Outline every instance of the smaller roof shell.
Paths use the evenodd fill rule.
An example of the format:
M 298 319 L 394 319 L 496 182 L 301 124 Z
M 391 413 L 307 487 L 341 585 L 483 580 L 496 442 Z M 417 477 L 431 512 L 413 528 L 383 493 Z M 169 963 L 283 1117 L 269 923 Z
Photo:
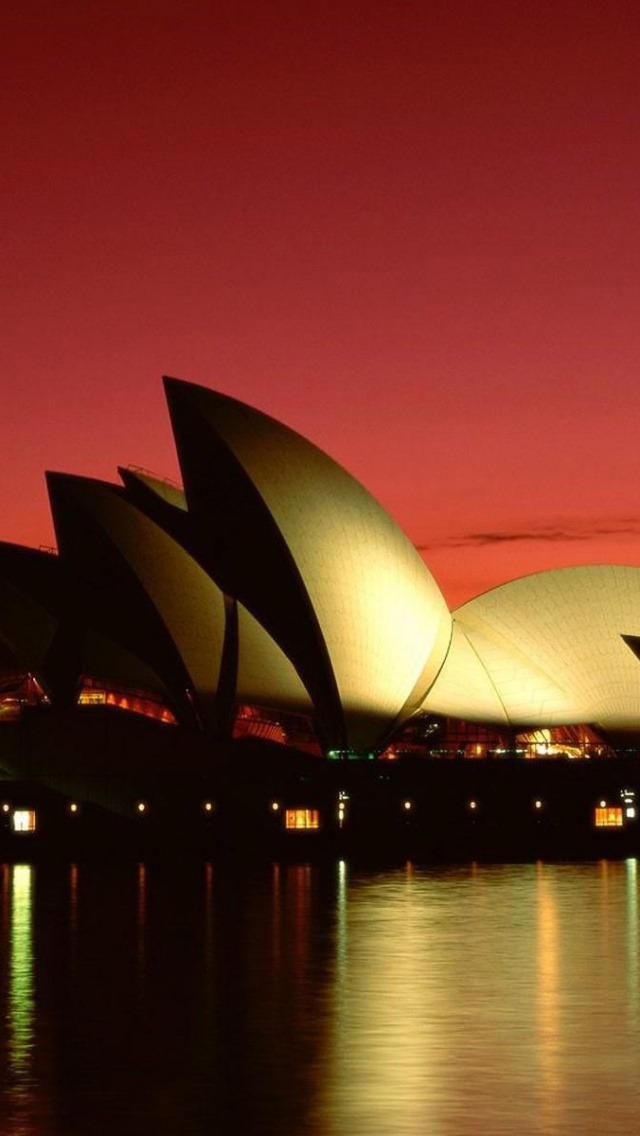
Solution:
M 422 709 L 472 720 L 496 723 L 496 696 L 509 724 L 516 726 L 544 726 L 590 723 L 609 731 L 639 730 L 640 722 L 640 662 L 624 638 L 640 637 L 640 569 L 624 566 L 588 566 L 559 569 L 527 576 L 493 589 L 455 610 L 453 647 L 438 679 L 424 703 Z M 462 646 L 461 632 L 476 658 Z

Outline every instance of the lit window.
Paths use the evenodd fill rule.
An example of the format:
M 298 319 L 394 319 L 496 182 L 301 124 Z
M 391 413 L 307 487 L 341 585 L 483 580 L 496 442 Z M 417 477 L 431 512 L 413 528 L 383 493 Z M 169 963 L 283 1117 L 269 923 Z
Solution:
M 78 696 L 78 704 L 84 706 L 105 706 L 114 707 L 152 718 L 165 723 L 176 724 L 176 720 L 170 709 L 152 697 L 147 697 L 143 691 L 135 691 L 127 692 L 89 685 L 90 679 L 81 691 Z
M 30 833 L 35 831 L 36 827 L 36 814 L 34 810 L 15 810 L 12 819 L 14 832 L 19 833 Z
M 595 827 L 622 827 L 623 823 L 623 810 L 619 807 L 604 807 L 600 806 L 595 808 Z
M 78 705 L 104 705 L 106 702 L 106 693 L 104 690 L 90 689 L 80 691 L 78 698 Z
M 315 809 L 287 809 L 285 812 L 285 825 L 286 829 L 297 830 L 310 830 L 319 829 L 319 811 Z
M 630 819 L 635 819 L 636 815 L 636 810 L 635 806 L 627 806 L 626 811 L 626 817 Z

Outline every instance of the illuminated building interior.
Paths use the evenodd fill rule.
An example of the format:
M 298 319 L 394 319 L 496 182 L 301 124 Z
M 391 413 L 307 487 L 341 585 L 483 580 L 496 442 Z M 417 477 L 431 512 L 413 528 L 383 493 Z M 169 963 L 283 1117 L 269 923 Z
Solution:
M 247 737 L 266 740 L 282 745 L 292 747 L 300 751 L 320 756 L 322 751 L 310 718 L 306 716 L 280 712 L 267 708 L 241 704 L 238 707 L 233 727 L 233 738 L 238 739 Z
M 25 707 L 30 707 L 49 704 L 49 699 L 36 677 L 29 673 L 0 677 L 0 721 L 16 721 L 21 717 Z
M 320 827 L 320 822 L 319 811 L 316 809 L 298 808 L 287 809 L 285 813 L 285 827 L 289 830 L 318 830 Z
M 605 805 L 596 807 L 595 812 L 595 827 L 621 828 L 623 824 L 623 808 L 618 806 L 614 807 Z
M 98 680 L 84 675 L 77 699 L 78 706 L 107 706 L 148 717 L 167 724 L 176 725 L 177 721 L 171 710 L 157 698 L 148 692 L 140 690 L 127 690 L 110 687 Z
M 32 833 L 36 831 L 36 812 L 32 809 L 18 809 L 13 812 L 12 821 L 13 831 L 17 833 Z
M 396 760 L 404 755 L 414 754 L 432 757 L 476 759 L 515 757 L 526 759 L 546 758 L 587 759 L 594 757 L 609 757 L 614 755 L 614 748 L 589 725 L 567 725 L 524 731 L 494 729 L 483 723 L 464 721 L 460 719 L 426 716 L 416 718 L 407 724 L 398 737 L 380 753 L 380 758 L 387 760 Z

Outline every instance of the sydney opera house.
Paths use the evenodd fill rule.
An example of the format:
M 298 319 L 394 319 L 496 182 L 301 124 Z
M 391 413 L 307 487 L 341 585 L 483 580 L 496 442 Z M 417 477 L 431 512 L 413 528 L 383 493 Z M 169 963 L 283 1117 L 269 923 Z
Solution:
M 179 487 L 133 466 L 120 469 L 120 485 L 55 472 L 46 475 L 58 546 L 56 551 L 0 544 L 0 762 L 8 812 L 27 828 L 36 824 L 23 786 L 40 786 L 76 812 L 94 806 L 121 815 L 194 807 L 216 816 L 226 800 L 298 831 L 356 822 L 358 785 L 379 818 L 381 808 L 398 809 L 405 825 L 418 816 L 422 769 L 440 767 L 425 795 L 442 792 L 453 811 L 480 816 L 482 785 L 491 785 L 496 825 L 504 822 L 507 785 L 537 820 L 551 815 L 549 765 L 607 770 L 563 784 L 562 794 L 583 793 L 585 814 L 602 827 L 624 827 L 635 815 L 635 747 L 640 737 L 640 569 L 612 566 L 578 567 L 539 573 L 502 585 L 450 612 L 438 586 L 411 542 L 361 484 L 314 445 L 272 418 L 233 399 L 187 382 L 166 379 L 165 386 L 184 487 Z M 512 766 L 529 771 L 513 781 Z

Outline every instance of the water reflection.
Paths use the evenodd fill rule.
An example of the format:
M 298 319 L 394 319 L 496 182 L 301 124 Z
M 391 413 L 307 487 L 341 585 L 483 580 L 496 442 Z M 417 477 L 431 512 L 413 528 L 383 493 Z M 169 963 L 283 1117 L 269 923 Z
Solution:
M 491 867 L 432 873 L 418 870 L 350 880 L 345 927 L 338 934 L 330 1058 L 317 1112 L 324 1132 L 364 1134 L 439 1132 L 462 1136 L 484 1130 L 494 1133 L 600 1133 L 604 1110 L 607 1130 L 622 1133 L 633 1130 L 639 1107 L 640 1040 L 637 1017 L 626 996 L 631 987 L 637 992 L 637 893 L 633 868 L 622 864 L 599 865 Z M 346 965 L 341 961 L 348 943 Z
M 552 1131 L 557 1122 L 556 1107 L 561 1082 L 561 1068 L 559 1062 L 560 1017 L 559 1006 L 559 956 L 557 899 L 553 888 L 553 874 L 546 870 L 543 863 L 536 865 L 537 919 L 537 1040 L 538 1062 L 537 1072 L 540 1082 L 541 1121 L 548 1131 Z
M 469 1136 L 483 1130 L 495 1136 L 563 1136 L 631 1133 L 640 1114 L 640 1015 L 638 1009 L 638 877 L 635 859 L 619 864 L 470 866 L 434 871 L 409 864 L 393 872 L 370 873 L 346 864 L 275 864 L 249 868 L 224 864 L 37 865 L 3 866 L 0 876 L 2 1131 L 12 1136 L 51 1136 L 70 1133 L 202 1136 L 207 1131 L 295 1136 Z
M 33 1071 L 34 1045 L 34 966 L 32 910 L 33 869 L 31 865 L 16 864 L 3 872 L 3 907 L 9 906 L 9 921 L 3 947 L 8 939 L 8 985 L 6 1007 L 6 1062 L 5 1097 L 7 1109 L 5 1130 L 13 1136 L 31 1133 L 35 1085 Z
M 637 859 L 630 858 L 625 862 L 626 880 L 626 897 L 627 927 L 626 955 L 627 993 L 627 1004 L 630 1024 L 637 1031 L 639 1026 L 638 1015 L 640 992 L 638 987 L 640 978 L 638 962 L 638 884 Z
M 147 866 L 140 862 L 137 866 L 137 905 L 136 919 L 137 927 L 137 956 L 138 988 L 140 996 L 144 995 L 146 972 L 146 931 L 147 909 Z

